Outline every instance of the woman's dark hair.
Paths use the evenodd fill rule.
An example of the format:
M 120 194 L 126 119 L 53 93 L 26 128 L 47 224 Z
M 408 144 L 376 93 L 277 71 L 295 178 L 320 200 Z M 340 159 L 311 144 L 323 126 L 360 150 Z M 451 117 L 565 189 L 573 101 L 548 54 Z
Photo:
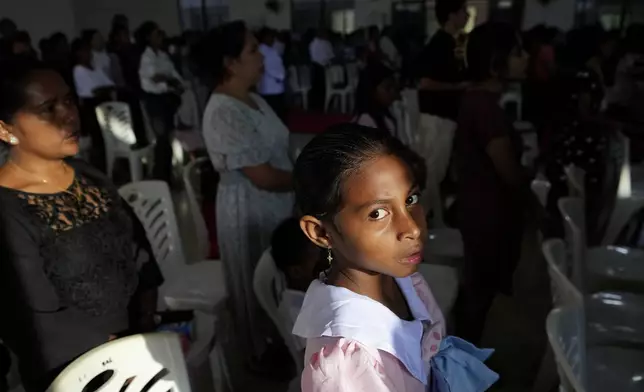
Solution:
M 33 58 L 21 56 L 17 56 L 0 63 L 0 121 L 7 123 L 11 123 L 16 113 L 26 104 L 27 100 L 25 89 L 29 83 L 31 77 L 35 71 L 49 69 L 45 64 Z
M 210 76 L 214 81 L 216 85 L 220 84 L 227 78 L 227 71 L 224 63 L 226 58 L 234 59 L 239 57 L 244 49 L 247 30 L 245 23 L 241 21 L 233 21 L 210 31 L 196 44 L 193 47 L 191 51 L 194 62 L 200 69 L 202 73 Z
M 588 60 L 599 54 L 601 44 L 607 40 L 608 36 L 602 27 L 598 25 L 592 25 L 572 30 L 566 34 L 566 47 L 564 60 L 568 66 L 579 68 L 585 65 Z
M 150 36 L 155 30 L 159 29 L 158 25 L 152 21 L 146 21 L 136 30 L 135 35 L 135 40 L 137 44 L 143 49 L 149 45 Z
M 517 32 L 511 25 L 503 23 L 489 22 L 475 28 L 469 36 L 467 47 L 467 60 L 468 70 L 471 80 L 475 82 L 483 81 L 491 77 L 493 72 L 501 74 L 507 71 L 508 60 L 513 50 L 520 47 Z
M 436 0 L 435 5 L 435 14 L 437 20 L 441 26 L 445 24 L 448 21 L 450 14 L 457 13 L 465 4 L 466 0 Z
M 288 267 L 294 266 L 303 261 L 307 258 L 308 251 L 313 245 L 300 228 L 299 220 L 295 218 L 289 218 L 281 223 L 275 230 L 272 235 L 271 242 L 271 254 L 278 269 L 285 272 Z
M 358 85 L 356 89 L 355 111 L 356 115 L 368 114 L 374 121 L 379 129 L 387 130 L 385 118 L 389 117 L 392 121 L 394 120 L 389 111 L 389 108 L 383 107 L 377 100 L 377 88 L 385 79 L 394 77 L 394 72 L 380 62 L 370 62 L 368 66 L 361 72 Z
M 267 27 L 262 27 L 257 33 L 257 37 L 258 41 L 264 43 L 271 38 L 276 38 L 277 34 L 275 30 L 272 29 Z
M 80 38 L 83 42 L 84 41 L 91 46 L 93 40 L 95 35 L 99 33 L 99 31 L 95 29 L 86 29 L 82 31 Z
M 91 52 L 92 49 L 91 44 L 87 39 L 78 38 L 73 41 L 71 45 L 71 49 L 72 59 L 74 64 L 80 64 L 79 55 L 81 52 L 86 51 Z
M 408 165 L 420 187 L 423 188 L 426 170 L 424 162 L 398 139 L 394 137 L 387 131 L 366 127 L 355 124 L 340 124 L 332 127 L 315 137 L 310 143 L 306 145 L 296 162 L 294 170 L 294 186 L 299 214 L 314 216 L 327 219 L 332 218 L 342 207 L 342 187 L 345 180 L 360 169 L 367 162 L 379 156 L 386 155 L 396 156 Z

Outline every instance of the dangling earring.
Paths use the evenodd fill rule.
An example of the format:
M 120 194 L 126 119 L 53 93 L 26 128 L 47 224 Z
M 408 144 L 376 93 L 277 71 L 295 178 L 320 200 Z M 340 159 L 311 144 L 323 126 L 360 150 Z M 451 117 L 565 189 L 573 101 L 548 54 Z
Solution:
M 18 139 L 13 135 L 12 134 L 9 138 L 9 142 L 11 145 L 15 145 L 18 144 Z
M 328 254 L 327 258 L 329 265 L 330 267 L 331 265 L 333 260 L 332 251 L 331 253 L 331 249 L 329 246 L 328 250 Z

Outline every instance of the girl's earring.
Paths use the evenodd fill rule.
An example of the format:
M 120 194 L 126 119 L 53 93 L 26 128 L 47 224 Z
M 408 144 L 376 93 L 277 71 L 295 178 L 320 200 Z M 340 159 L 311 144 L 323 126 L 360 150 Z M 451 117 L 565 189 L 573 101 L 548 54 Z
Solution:
M 329 265 L 330 267 L 331 265 L 333 260 L 332 251 L 331 253 L 331 249 L 329 246 L 328 250 L 328 254 L 327 258 Z
M 11 135 L 9 138 L 9 142 L 11 145 L 15 145 L 18 144 L 18 140 L 15 136 Z

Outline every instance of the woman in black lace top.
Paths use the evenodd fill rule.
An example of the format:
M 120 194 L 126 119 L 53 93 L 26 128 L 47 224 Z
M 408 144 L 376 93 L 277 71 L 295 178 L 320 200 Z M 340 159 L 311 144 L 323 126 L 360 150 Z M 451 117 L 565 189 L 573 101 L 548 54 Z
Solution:
M 27 391 L 43 391 L 63 367 L 79 355 L 124 333 L 153 329 L 157 289 L 162 282 L 162 276 L 153 256 L 143 228 L 129 207 L 119 196 L 115 187 L 104 175 L 83 162 L 70 158 L 78 153 L 79 122 L 77 109 L 69 88 L 56 72 L 37 63 L 0 65 L 0 148 L 9 148 L 9 159 L 0 169 L 0 320 L 0 337 L 17 355 L 24 385 Z

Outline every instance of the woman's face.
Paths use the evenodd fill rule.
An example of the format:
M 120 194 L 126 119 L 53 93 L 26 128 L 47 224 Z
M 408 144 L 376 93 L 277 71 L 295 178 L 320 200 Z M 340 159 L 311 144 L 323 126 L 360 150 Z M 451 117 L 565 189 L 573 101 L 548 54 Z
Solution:
M 258 49 L 258 43 L 254 35 L 249 31 L 247 31 L 245 37 L 245 42 L 244 47 L 239 57 L 230 60 L 228 68 L 231 76 L 247 81 L 250 86 L 255 85 L 260 79 L 263 72 L 263 56 Z
M 105 48 L 105 41 L 103 37 L 100 33 L 96 32 L 92 37 L 92 40 L 91 45 L 93 50 L 98 51 L 103 51 Z
M 422 250 L 426 235 L 425 213 L 419 202 L 419 190 L 408 167 L 398 158 L 388 155 L 383 155 L 364 164 L 362 168 L 347 178 L 342 187 L 343 208 L 335 215 L 333 224 L 325 224 L 334 258 L 342 265 L 368 272 L 373 272 L 395 277 L 405 277 L 415 272 L 418 264 L 422 261 Z
M 391 106 L 400 96 L 400 92 L 397 83 L 393 77 L 388 77 L 383 80 L 376 88 L 376 98 L 379 104 L 383 107 L 387 108 Z
M 506 78 L 512 80 L 522 80 L 526 78 L 527 74 L 527 70 L 529 59 L 527 52 L 523 49 L 522 45 L 517 45 L 512 51 L 508 59 L 507 72 Z
M 79 150 L 79 116 L 72 92 L 59 74 L 50 70 L 37 70 L 31 75 L 30 80 L 25 89 L 26 103 L 14 116 L 12 124 L 7 124 L 0 122 L 0 137 L 8 144 L 11 134 L 18 139 L 18 143 L 11 147 L 28 154 L 50 159 L 59 159 L 76 155 Z
M 149 39 L 149 45 L 153 48 L 157 49 L 162 47 L 164 38 L 163 34 L 161 30 L 157 28 L 152 32 L 151 33 Z

